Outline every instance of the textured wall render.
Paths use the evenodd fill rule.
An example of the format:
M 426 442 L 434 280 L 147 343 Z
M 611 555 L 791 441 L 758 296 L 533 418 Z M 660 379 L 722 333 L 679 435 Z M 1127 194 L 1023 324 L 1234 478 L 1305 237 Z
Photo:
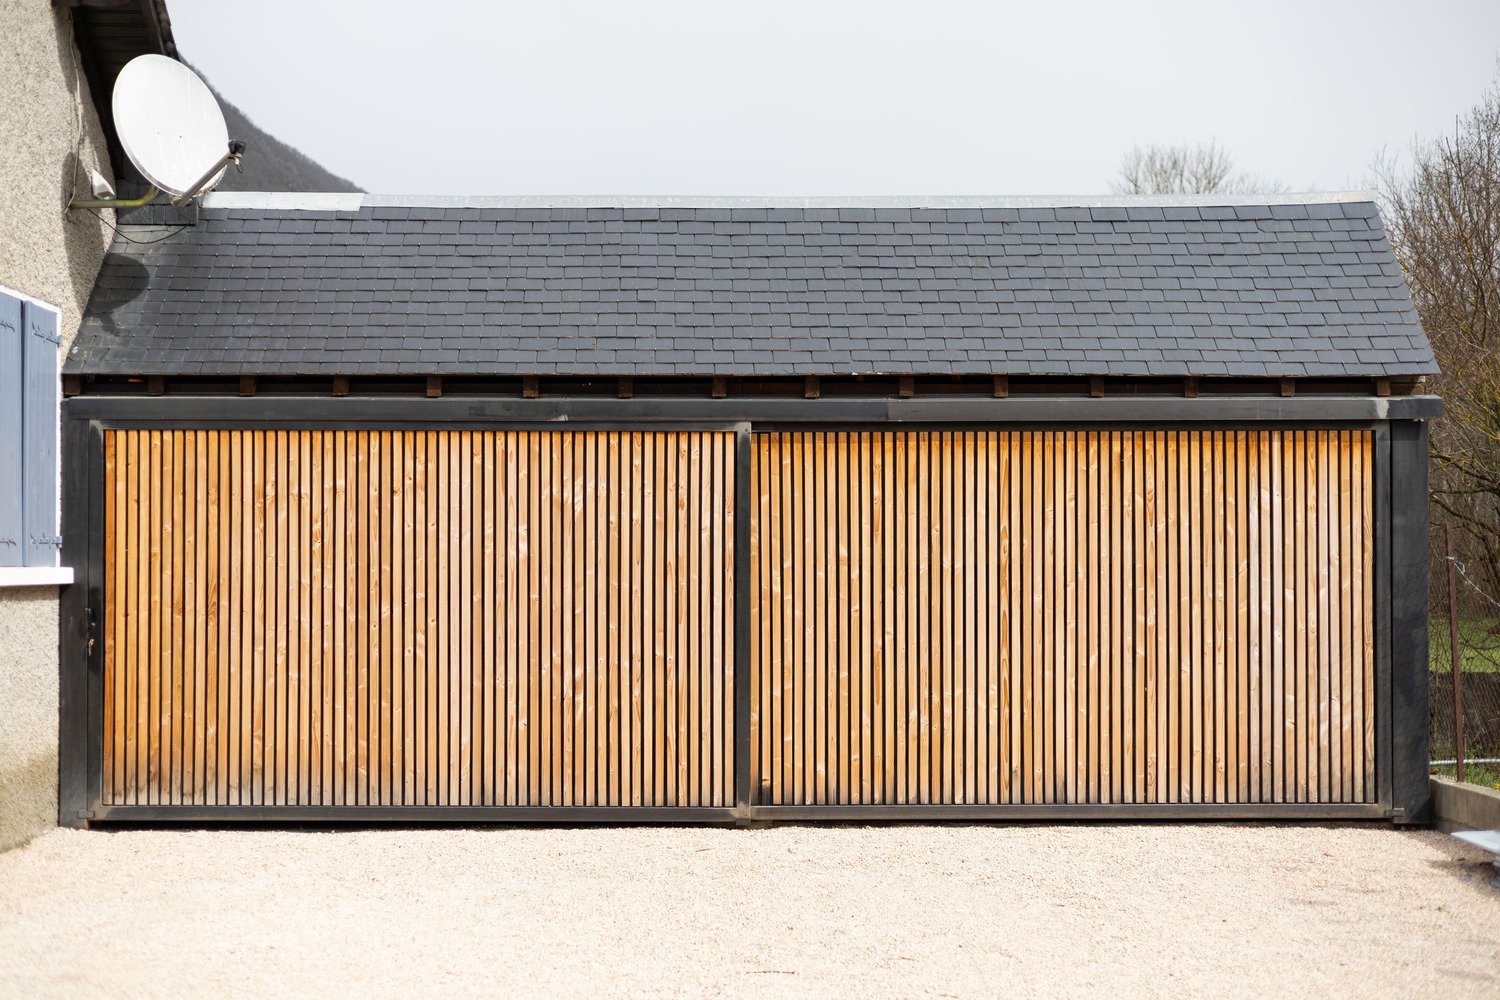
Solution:
M 0 151 L 0 283 L 62 308 L 63 351 L 70 345 L 109 242 L 109 229 L 95 212 L 66 210 L 76 185 L 82 197 L 89 197 L 88 169 L 111 175 L 102 133 L 72 39 L 71 15 L 36 0 L 0 0 Z
M 0 850 L 11 848 L 55 825 L 57 810 L 57 733 L 58 699 L 57 670 L 58 603 L 54 587 L 0 588 Z
M 71 15 L 40 0 L 0 0 L 0 217 L 0 284 L 61 308 L 63 351 L 71 344 L 109 241 L 109 227 L 96 213 L 65 210 L 74 189 L 89 196 L 88 169 L 110 173 L 102 133 L 73 44 Z M 15 846 L 55 824 L 57 808 L 58 605 L 56 588 L 0 589 L 0 850 Z

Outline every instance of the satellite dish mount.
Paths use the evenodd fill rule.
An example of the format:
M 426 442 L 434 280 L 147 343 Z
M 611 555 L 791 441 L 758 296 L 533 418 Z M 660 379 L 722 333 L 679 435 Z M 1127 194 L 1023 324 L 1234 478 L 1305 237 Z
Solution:
M 128 208 L 150 204 L 162 191 L 170 195 L 172 205 L 181 207 L 216 187 L 231 162 L 238 166 L 245 149 L 245 142 L 229 139 L 223 114 L 207 85 L 184 64 L 165 56 L 150 54 L 134 58 L 121 70 L 114 87 L 112 107 L 117 133 L 127 157 L 151 186 L 147 194 L 138 199 L 72 200 L 69 209 Z

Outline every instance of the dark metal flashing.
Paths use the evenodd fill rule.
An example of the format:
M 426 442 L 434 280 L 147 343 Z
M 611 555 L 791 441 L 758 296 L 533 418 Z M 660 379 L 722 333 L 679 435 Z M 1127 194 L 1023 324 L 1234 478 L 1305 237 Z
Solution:
M 447 392 L 440 398 L 150 396 L 77 396 L 65 400 L 66 412 L 74 418 L 145 424 L 164 421 L 230 429 L 294 424 L 311 429 L 357 425 L 374 429 L 505 423 L 537 424 L 703 422 L 719 424 L 876 424 L 899 423 L 1003 424 L 1270 423 L 1370 422 L 1389 420 L 1434 420 L 1442 415 L 1441 399 L 1431 396 L 1387 397 L 1129 397 L 1075 398 L 1011 396 L 1006 397 L 761 399 L 632 397 L 534 398 L 461 397 Z

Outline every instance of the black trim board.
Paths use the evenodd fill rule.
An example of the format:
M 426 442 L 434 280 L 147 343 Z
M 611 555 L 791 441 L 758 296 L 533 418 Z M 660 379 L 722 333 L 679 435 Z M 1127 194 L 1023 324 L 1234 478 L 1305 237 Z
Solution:
M 438 398 L 149 396 L 116 397 L 78 396 L 64 401 L 68 417 L 109 421 L 182 422 L 196 426 L 231 429 L 293 424 L 308 429 L 357 426 L 372 429 L 503 423 L 627 423 L 678 422 L 719 424 L 854 423 L 1110 424 L 1119 423 L 1262 423 L 1313 424 L 1437 419 L 1443 410 L 1439 398 L 1428 396 L 1390 397 L 1343 396 L 1062 398 L 1056 397 L 856 399 L 537 398 L 443 397 Z
M 972 822 L 985 821 L 1040 822 L 1066 820 L 1252 821 L 1389 820 L 1388 810 L 1383 805 L 1302 803 L 1127 803 L 1123 804 L 1055 803 L 1002 805 L 930 805 L 896 804 L 852 806 L 808 805 L 793 806 L 757 805 L 748 808 L 592 807 L 331 806 L 115 806 L 95 808 L 90 824 L 259 822 L 280 823 L 579 823 L 642 824 L 695 823 L 728 824 L 750 821 L 821 822 L 899 821 L 904 822 Z
M 1429 740 L 1430 717 L 1429 632 L 1429 605 L 1428 428 L 1423 422 L 1396 422 L 1390 426 L 1390 571 L 1389 590 L 1390 668 L 1389 743 L 1391 755 L 1391 800 L 1394 807 L 1405 811 L 1398 822 L 1425 824 L 1430 821 Z
M 60 827 L 83 827 L 83 817 L 91 801 L 97 800 L 99 756 L 93 752 L 97 742 L 102 750 L 102 645 L 94 642 L 90 622 L 91 608 L 102 607 L 102 552 L 103 510 L 97 503 L 103 492 L 102 434 L 88 422 L 68 419 L 63 425 L 62 497 L 62 563 L 75 567 L 75 583 L 61 589 L 59 604 L 59 732 L 58 813 Z
M 744 427 L 737 433 L 735 446 L 734 551 L 734 691 L 735 703 L 734 768 L 736 810 L 742 819 L 748 817 L 752 799 L 750 718 L 752 710 L 749 679 L 753 668 L 750 606 L 751 602 L 750 583 L 752 576 L 750 520 L 751 516 L 752 443 L 750 428 Z
M 1391 471 L 1390 424 L 1379 424 L 1374 431 L 1373 449 L 1374 453 L 1372 519 L 1375 527 L 1373 560 L 1375 575 L 1373 583 L 1375 662 L 1376 760 L 1376 792 L 1378 801 L 1392 803 L 1391 727 L 1390 722 L 1391 685 L 1390 575 Z
M 751 808 L 752 819 L 772 821 L 962 821 L 1153 820 L 1176 821 L 1359 819 L 1377 821 L 1390 819 L 1385 805 L 1362 803 L 1192 803 L 1049 803 L 1000 805 L 924 805 L 890 804 L 851 806 L 811 805 L 790 806 L 761 805 Z
M 585 823 L 630 824 L 702 823 L 733 824 L 739 817 L 735 809 L 704 807 L 585 807 L 571 806 L 487 807 L 397 805 L 381 806 L 95 806 L 89 824 L 254 822 L 289 823 L 322 822 L 355 823 Z

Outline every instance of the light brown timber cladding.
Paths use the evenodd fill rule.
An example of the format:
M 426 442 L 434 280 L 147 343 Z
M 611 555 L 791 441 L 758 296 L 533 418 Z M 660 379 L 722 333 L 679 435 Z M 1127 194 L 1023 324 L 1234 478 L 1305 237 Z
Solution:
M 722 433 L 235 431 L 115 430 L 105 434 L 106 587 L 103 794 L 105 804 L 264 805 L 527 805 L 724 806 L 733 804 L 734 436 Z
M 734 802 L 734 436 L 725 433 L 137 431 L 105 433 L 104 804 L 728 806 Z M 1372 435 L 1366 431 L 1027 431 L 755 434 L 752 439 L 749 717 L 753 798 L 765 804 L 1374 802 Z
M 754 436 L 752 491 L 752 784 L 762 804 L 1371 802 L 1375 800 L 1372 477 L 1369 431 L 1058 431 L 979 433 L 767 433 Z

